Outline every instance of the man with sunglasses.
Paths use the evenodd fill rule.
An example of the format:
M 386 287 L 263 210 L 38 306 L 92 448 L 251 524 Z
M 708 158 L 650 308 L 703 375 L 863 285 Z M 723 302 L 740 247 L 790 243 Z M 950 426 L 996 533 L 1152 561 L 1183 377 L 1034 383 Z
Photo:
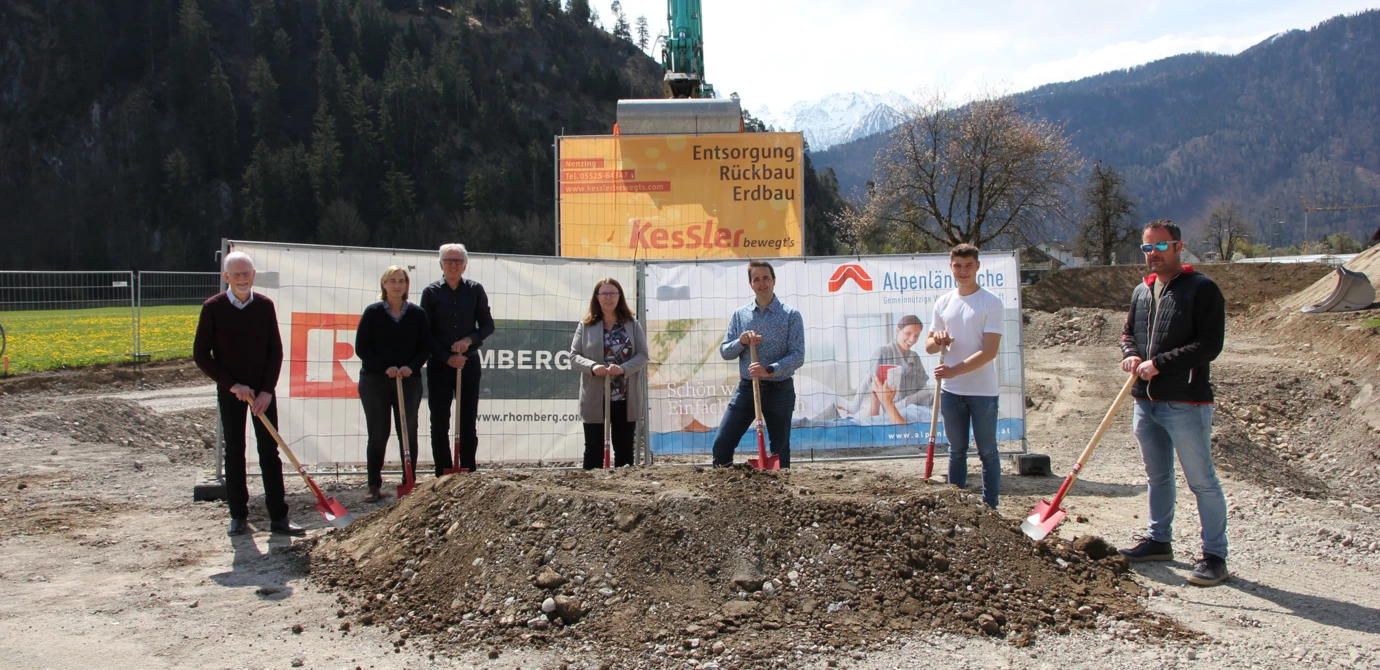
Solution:
M 1123 372 L 1139 376 L 1131 392 L 1136 401 L 1132 427 L 1139 444 L 1148 480 L 1149 521 L 1147 534 L 1136 537 L 1137 545 L 1119 552 L 1132 562 L 1172 560 L 1172 525 L 1175 509 L 1175 454 L 1197 502 L 1201 526 L 1202 556 L 1187 579 L 1192 584 L 1211 587 L 1227 580 L 1226 501 L 1211 458 L 1211 439 L 1214 395 L 1210 379 L 1210 364 L 1223 349 L 1225 325 L 1225 301 L 1217 284 L 1181 261 L 1183 246 L 1180 229 L 1175 222 L 1161 218 L 1144 226 L 1142 247 L 1151 274 L 1135 288 L 1121 342 Z
M 462 244 L 444 244 L 438 249 L 443 277 L 423 288 L 420 304 L 427 315 L 431 326 L 432 351 L 427 367 L 427 384 L 433 457 L 436 477 L 440 477 L 445 469 L 455 468 L 448 444 L 451 416 L 451 403 L 456 391 L 456 369 L 461 370 L 460 409 L 460 467 L 475 472 L 477 447 L 477 414 L 481 375 L 478 353 L 480 346 L 495 330 L 487 295 L 481 283 L 463 277 L 468 261 L 468 252 Z

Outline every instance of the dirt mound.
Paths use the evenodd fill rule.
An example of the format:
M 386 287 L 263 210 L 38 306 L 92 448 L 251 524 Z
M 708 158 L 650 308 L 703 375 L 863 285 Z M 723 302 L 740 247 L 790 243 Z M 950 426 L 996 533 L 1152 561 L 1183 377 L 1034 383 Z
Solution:
M 1319 279 L 1311 285 L 1280 301 L 1279 306 L 1286 311 L 1300 311 L 1303 307 L 1320 302 L 1329 296 L 1336 285 L 1335 276 L 1330 274 Z M 1380 245 L 1377 245 L 1360 254 L 1345 265 L 1347 269 L 1366 274 L 1372 285 L 1380 286 Z
M 1074 308 L 1068 307 L 1052 313 L 1032 310 L 1024 310 L 1023 338 L 1025 345 L 1045 348 L 1065 345 L 1114 347 L 1119 342 L 1127 312 L 1087 308 Z
M 1066 307 L 1083 307 L 1124 310 L 1128 307 L 1132 291 L 1148 272 L 1142 265 L 1064 269 L 1050 274 L 1022 290 L 1022 307 L 1051 313 Z M 1282 298 L 1305 288 L 1332 270 L 1330 266 L 1318 263 L 1286 264 L 1262 263 L 1221 263 L 1200 265 L 1196 269 L 1214 280 L 1223 291 L 1229 313 L 1240 312 L 1254 304 Z
M 1147 613 L 1119 555 L 1098 560 L 1054 537 L 1035 545 L 1019 531 L 1019 523 L 983 509 L 974 496 L 943 485 L 839 469 L 778 473 L 670 467 L 612 472 L 504 472 L 447 477 L 419 487 L 410 497 L 318 542 L 311 552 L 313 581 L 339 589 L 348 622 L 393 626 L 399 647 L 418 635 L 440 648 L 513 643 L 550 644 L 658 667 L 693 659 L 722 666 L 804 663 L 804 655 L 859 648 L 906 630 L 931 629 L 1002 637 L 1021 646 L 1044 634 L 1099 628 L 1149 636 L 1186 635 L 1171 622 Z M 1099 542 L 1082 545 L 1106 551 Z
M 121 445 L 125 447 L 140 447 L 209 450 L 214 448 L 216 414 L 214 408 L 193 410 L 168 414 L 160 414 L 139 403 L 128 400 L 86 396 L 70 399 L 43 397 L 9 396 L 0 401 L 5 417 L 0 426 L 7 430 L 12 423 L 28 429 L 63 435 L 79 442 Z

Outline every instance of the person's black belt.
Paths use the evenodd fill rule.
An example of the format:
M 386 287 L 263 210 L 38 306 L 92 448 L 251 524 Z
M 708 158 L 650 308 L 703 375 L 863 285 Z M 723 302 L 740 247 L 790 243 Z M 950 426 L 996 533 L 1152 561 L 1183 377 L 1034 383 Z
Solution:
M 787 377 L 788 378 L 774 380 L 763 378 L 759 378 L 760 384 L 770 386 L 793 381 L 793 378 Z M 743 380 L 751 382 L 751 378 Z

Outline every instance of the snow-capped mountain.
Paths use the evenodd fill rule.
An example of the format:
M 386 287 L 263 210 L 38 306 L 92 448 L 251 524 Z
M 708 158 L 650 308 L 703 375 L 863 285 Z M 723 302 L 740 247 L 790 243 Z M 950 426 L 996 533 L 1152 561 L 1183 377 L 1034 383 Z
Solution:
M 821 151 L 833 145 L 847 142 L 891 129 L 902 121 L 904 110 L 912 104 L 908 98 L 894 91 L 880 94 L 865 92 L 831 94 L 820 99 L 795 103 L 783 112 L 777 113 L 765 106 L 751 111 L 754 116 L 779 130 L 802 132 L 812 151 Z

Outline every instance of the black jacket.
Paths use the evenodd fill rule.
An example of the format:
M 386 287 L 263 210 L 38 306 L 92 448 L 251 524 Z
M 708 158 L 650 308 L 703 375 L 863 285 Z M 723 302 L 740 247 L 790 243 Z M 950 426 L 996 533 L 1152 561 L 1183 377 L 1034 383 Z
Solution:
M 380 301 L 367 306 L 362 314 L 356 331 L 355 353 L 361 359 L 363 372 L 381 374 L 389 367 L 409 367 L 414 374 L 419 374 L 422 366 L 426 362 L 431 346 L 429 321 L 425 312 L 414 303 L 405 302 L 401 320 L 394 322 L 386 302 Z
M 1134 397 L 1147 400 L 1210 403 L 1214 400 L 1210 377 L 1210 362 L 1219 355 L 1223 347 L 1225 327 L 1225 305 L 1223 295 L 1215 282 L 1187 266 L 1163 288 L 1153 328 L 1150 320 L 1155 275 L 1151 275 L 1134 290 L 1121 342 L 1123 358 L 1135 356 L 1154 361 L 1159 374 L 1148 381 L 1138 380 L 1131 391 Z

